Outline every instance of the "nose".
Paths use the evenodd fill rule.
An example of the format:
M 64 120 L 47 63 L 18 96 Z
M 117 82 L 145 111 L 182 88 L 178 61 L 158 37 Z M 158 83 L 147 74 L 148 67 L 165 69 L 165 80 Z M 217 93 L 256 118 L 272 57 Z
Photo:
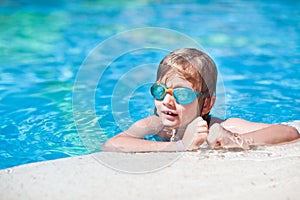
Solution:
M 171 94 L 173 93 L 168 92 L 164 98 L 163 100 L 163 104 L 166 106 L 171 107 L 169 106 L 174 106 L 175 104 L 175 100 L 173 95 Z

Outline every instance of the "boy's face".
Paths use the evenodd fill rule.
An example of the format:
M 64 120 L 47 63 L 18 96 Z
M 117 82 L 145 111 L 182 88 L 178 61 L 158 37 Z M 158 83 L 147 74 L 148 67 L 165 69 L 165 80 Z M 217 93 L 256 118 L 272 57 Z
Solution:
M 198 98 L 195 99 L 192 103 L 183 105 L 184 104 L 178 104 L 172 95 L 168 94 L 167 93 L 163 100 L 159 100 L 155 99 L 155 104 L 157 109 L 157 113 L 159 116 L 164 126 L 175 127 L 185 126 L 188 124 L 198 116 L 200 115 L 199 111 L 198 102 Z M 173 89 L 177 87 L 184 87 L 193 89 L 191 83 L 186 80 L 181 76 L 176 75 L 174 78 L 170 79 L 167 80 L 166 85 L 169 89 Z M 165 83 L 164 78 L 161 83 Z

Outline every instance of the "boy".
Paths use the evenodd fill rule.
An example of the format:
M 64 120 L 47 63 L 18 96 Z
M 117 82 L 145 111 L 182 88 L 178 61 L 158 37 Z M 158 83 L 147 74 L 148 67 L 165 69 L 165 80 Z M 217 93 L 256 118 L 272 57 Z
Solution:
M 299 138 L 299 134 L 296 129 L 285 125 L 275 125 L 249 122 L 242 119 L 234 118 L 223 120 L 211 117 L 209 113 L 213 106 L 216 99 L 215 95 L 217 76 L 217 70 L 214 61 L 205 53 L 196 49 L 184 48 L 173 51 L 164 58 L 159 65 L 156 82 L 151 88 L 151 94 L 153 95 L 155 103 L 155 115 L 135 122 L 129 129 L 117 135 L 110 139 L 102 146 L 102 150 L 107 151 L 139 152 L 160 151 L 191 151 L 199 149 L 200 145 L 207 141 L 211 148 L 239 148 L 246 149 L 256 145 L 269 145 L 283 143 L 293 141 Z M 141 139 L 150 134 L 155 134 L 161 138 L 161 141 L 152 141 Z

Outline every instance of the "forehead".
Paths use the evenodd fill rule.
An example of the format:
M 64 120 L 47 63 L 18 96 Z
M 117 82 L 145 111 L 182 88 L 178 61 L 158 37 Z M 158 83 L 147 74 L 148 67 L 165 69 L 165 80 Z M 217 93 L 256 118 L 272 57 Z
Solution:
M 165 84 L 168 88 L 183 87 L 193 88 L 193 84 L 186 80 L 183 76 L 178 74 L 174 74 L 174 76 L 166 76 L 162 78 L 161 82 Z

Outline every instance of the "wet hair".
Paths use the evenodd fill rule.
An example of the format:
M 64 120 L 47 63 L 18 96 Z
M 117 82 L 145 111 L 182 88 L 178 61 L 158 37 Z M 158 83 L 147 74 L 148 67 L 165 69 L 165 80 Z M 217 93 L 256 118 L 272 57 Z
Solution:
M 174 51 L 170 53 L 160 62 L 157 73 L 157 82 L 168 81 L 168 79 L 172 79 L 176 75 L 180 75 L 192 84 L 193 89 L 198 92 L 204 92 L 205 97 L 209 98 L 215 95 L 216 90 L 217 76 L 217 69 L 215 64 L 211 57 L 204 52 L 197 49 L 191 48 L 183 48 Z

